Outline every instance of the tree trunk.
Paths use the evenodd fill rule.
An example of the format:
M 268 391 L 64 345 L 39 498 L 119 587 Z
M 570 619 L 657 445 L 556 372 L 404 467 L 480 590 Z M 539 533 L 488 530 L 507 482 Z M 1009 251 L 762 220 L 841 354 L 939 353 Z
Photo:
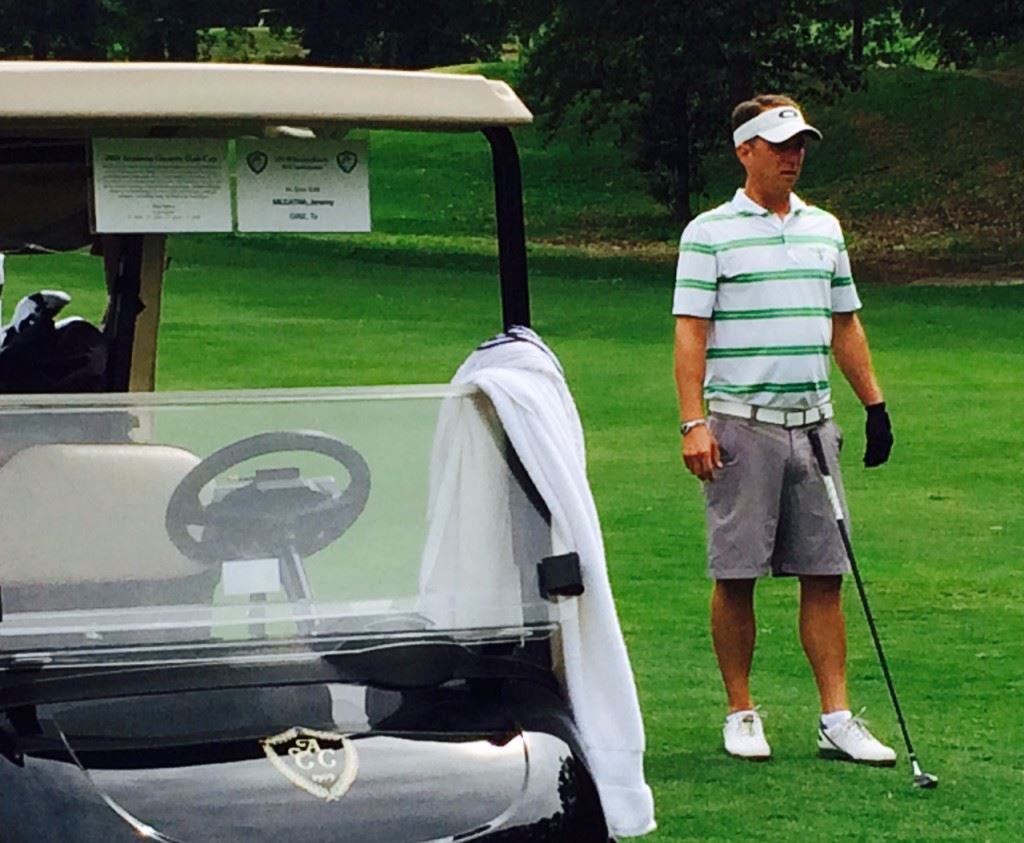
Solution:
M 852 39 L 851 52 L 854 63 L 859 64 L 863 61 L 864 53 L 864 9 L 862 0 L 852 0 L 852 11 L 853 15 L 852 26 Z
M 691 191 L 691 158 L 692 154 L 691 135 L 690 108 L 686 89 L 684 87 L 679 98 L 680 117 L 676 159 L 675 186 L 675 194 L 672 198 L 672 211 L 677 222 L 682 225 L 688 223 L 693 216 L 690 197 Z
M 729 93 L 729 105 L 731 109 L 742 102 L 750 99 L 758 93 L 754 89 L 754 64 L 751 54 L 745 50 L 730 60 L 727 71 L 727 81 Z

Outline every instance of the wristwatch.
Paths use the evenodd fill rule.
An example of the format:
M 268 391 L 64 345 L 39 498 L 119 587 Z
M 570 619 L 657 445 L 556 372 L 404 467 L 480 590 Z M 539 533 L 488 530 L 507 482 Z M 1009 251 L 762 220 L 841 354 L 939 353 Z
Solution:
M 683 436 L 687 435 L 690 431 L 699 426 L 705 426 L 708 422 L 703 418 L 682 422 L 680 425 L 680 432 Z

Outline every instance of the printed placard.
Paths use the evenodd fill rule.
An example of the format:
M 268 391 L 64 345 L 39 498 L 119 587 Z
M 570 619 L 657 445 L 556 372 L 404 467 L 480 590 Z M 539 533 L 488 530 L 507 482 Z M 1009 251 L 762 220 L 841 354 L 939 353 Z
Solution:
M 222 562 L 222 586 L 224 594 L 230 596 L 277 593 L 281 588 L 280 564 L 278 559 L 269 558 L 232 561 Z
M 246 232 L 369 232 L 371 227 L 367 153 L 367 141 L 310 140 L 279 138 L 270 140 L 242 139 L 236 142 L 237 208 L 238 231 Z
M 212 139 L 144 138 L 93 139 L 92 147 L 95 214 L 95 230 L 100 233 L 224 232 L 232 230 L 227 141 Z

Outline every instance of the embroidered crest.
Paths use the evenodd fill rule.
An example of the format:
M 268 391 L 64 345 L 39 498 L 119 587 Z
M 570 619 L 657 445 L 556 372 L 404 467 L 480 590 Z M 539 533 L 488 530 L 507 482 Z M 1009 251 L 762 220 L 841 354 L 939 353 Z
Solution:
M 358 770 L 358 756 L 352 741 L 344 735 L 314 730 L 303 727 L 294 727 L 282 733 L 263 739 L 260 744 L 271 764 L 291 783 L 314 796 L 328 802 L 340 799 L 349 789 L 355 780 Z

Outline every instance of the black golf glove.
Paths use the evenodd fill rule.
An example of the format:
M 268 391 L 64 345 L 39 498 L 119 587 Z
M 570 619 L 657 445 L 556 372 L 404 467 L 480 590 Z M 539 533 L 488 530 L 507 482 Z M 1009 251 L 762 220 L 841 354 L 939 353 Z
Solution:
M 865 425 L 866 445 L 864 457 L 864 465 L 869 468 L 881 465 L 888 460 L 894 441 L 890 419 L 884 401 L 866 407 L 867 416 Z

